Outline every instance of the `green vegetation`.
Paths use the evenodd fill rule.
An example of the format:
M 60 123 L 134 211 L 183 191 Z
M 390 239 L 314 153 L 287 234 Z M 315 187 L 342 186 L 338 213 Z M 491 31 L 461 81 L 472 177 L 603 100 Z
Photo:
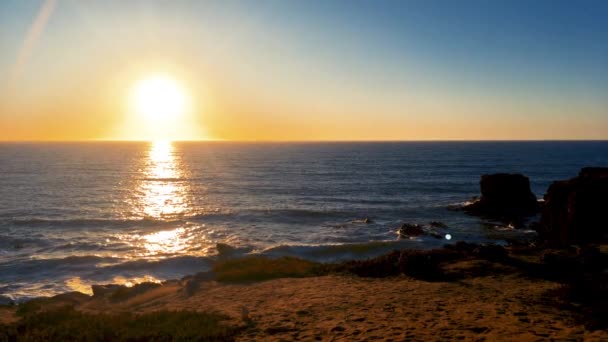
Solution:
M 260 281 L 281 278 L 308 277 L 321 275 L 325 274 L 324 267 L 322 264 L 291 257 L 284 257 L 275 259 L 255 256 L 233 259 L 216 262 L 213 268 L 213 272 L 217 281 L 230 282 L 245 282 Z
M 33 307 L 29 307 L 25 310 L 20 312 L 22 319 L 10 325 L 0 326 L 0 341 L 150 341 L 232 341 L 241 328 L 222 324 L 228 317 L 216 313 L 182 312 L 174 312 L 164 311 L 135 315 L 126 313 L 106 314 L 90 314 L 77 311 L 70 307 L 64 307 L 46 311 L 32 312 Z
M 403 274 L 420 279 L 429 280 L 445 280 L 446 276 L 441 265 L 446 262 L 462 259 L 465 255 L 457 251 L 439 249 L 426 251 L 395 251 L 375 258 L 329 264 L 322 264 L 291 257 L 284 257 L 275 259 L 261 256 L 250 256 L 242 258 L 219 261 L 214 265 L 213 272 L 215 280 L 226 282 L 253 282 L 280 278 L 307 277 L 318 276 L 330 274 L 348 274 L 366 277 L 389 277 Z

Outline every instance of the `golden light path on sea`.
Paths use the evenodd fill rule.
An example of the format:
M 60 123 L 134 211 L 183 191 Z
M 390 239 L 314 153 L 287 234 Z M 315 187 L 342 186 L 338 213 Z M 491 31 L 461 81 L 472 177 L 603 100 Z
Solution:
M 190 210 L 189 189 L 188 184 L 185 180 L 186 173 L 176 152 L 173 143 L 169 141 L 155 141 L 150 143 L 149 147 L 142 157 L 141 165 L 136 175 L 138 180 L 135 184 L 127 203 L 131 208 L 131 213 L 127 219 L 141 219 L 159 221 L 162 229 L 162 222 L 170 222 L 188 215 Z M 114 234 L 116 238 L 132 247 L 134 253 L 112 256 L 130 259 L 136 259 L 143 258 L 155 261 L 181 254 L 192 253 L 191 249 L 199 244 L 209 242 L 204 235 L 196 235 L 188 225 L 168 229 L 156 230 L 150 232 L 144 227 L 135 232 L 129 232 Z M 125 285 L 129 287 L 142 282 L 160 282 L 161 280 L 148 274 L 136 276 L 115 276 L 111 279 L 112 283 Z M 92 281 L 74 277 L 65 281 L 65 285 L 72 290 L 91 294 Z M 101 263 L 97 267 L 114 266 L 114 263 L 105 264 Z M 207 254 L 207 248 L 199 248 L 200 253 Z
M 147 168 L 144 172 L 144 177 L 141 185 L 143 214 L 147 217 L 156 219 L 183 214 L 188 208 L 186 197 L 187 187 L 179 180 L 183 177 L 183 173 L 176 159 L 173 144 L 168 141 L 157 141 L 152 142 L 148 153 L 148 164 Z
M 139 176 L 140 180 L 137 184 L 130 202 L 135 217 L 156 221 L 171 221 L 187 215 L 190 209 L 188 196 L 189 192 L 188 184 L 184 181 L 185 174 L 172 142 L 168 141 L 155 141 L 150 143 Z M 151 232 L 140 231 L 136 233 L 126 233 L 116 234 L 117 238 L 129 244 L 139 252 L 133 257 L 143 257 L 162 258 L 186 252 L 193 242 L 194 236 L 187 226 Z
M 148 155 L 147 167 L 144 172 L 143 183 L 139 186 L 142 193 L 141 200 L 142 211 L 145 217 L 157 220 L 170 219 L 184 214 L 188 211 L 187 186 L 183 181 L 184 173 L 176 156 L 173 144 L 169 141 L 155 141 L 150 144 Z M 145 250 L 144 254 L 148 256 L 177 254 L 187 249 L 191 238 L 184 226 L 174 229 L 155 232 L 138 237 Z

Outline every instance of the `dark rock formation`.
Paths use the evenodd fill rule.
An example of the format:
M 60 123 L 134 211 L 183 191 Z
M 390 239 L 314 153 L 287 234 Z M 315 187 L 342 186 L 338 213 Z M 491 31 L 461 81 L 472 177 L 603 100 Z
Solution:
M 539 210 L 539 205 L 535 195 L 531 191 L 529 180 L 526 176 L 519 174 L 512 174 L 501 173 L 497 174 L 482 175 L 480 180 L 481 198 L 473 203 L 464 207 L 465 211 L 471 214 L 484 216 L 501 219 L 514 220 L 536 214 Z
M 402 224 L 398 231 L 399 236 L 402 238 L 410 238 L 419 236 L 424 235 L 433 237 L 437 239 L 443 239 L 444 235 L 437 230 L 437 225 L 432 224 L 437 222 L 432 222 L 428 225 L 424 225 L 407 223 Z M 441 223 L 441 227 L 448 227 Z
M 560 245 L 575 243 L 595 243 L 606 239 L 608 234 L 608 168 L 583 168 L 577 177 L 564 181 L 556 181 L 549 188 L 544 197 L 545 201 L 540 224 L 537 229 L 540 238 L 549 244 Z
M 405 237 L 413 237 L 422 235 L 425 233 L 423 228 L 422 226 L 418 224 L 413 224 L 406 223 L 402 224 L 398 232 L 400 236 Z

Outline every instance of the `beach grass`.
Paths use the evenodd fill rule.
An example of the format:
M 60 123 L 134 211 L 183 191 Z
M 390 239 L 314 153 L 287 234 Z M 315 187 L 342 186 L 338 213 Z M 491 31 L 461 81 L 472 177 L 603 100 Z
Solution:
M 213 272 L 217 281 L 224 282 L 250 282 L 261 281 L 280 278 L 294 278 L 309 277 L 323 275 L 325 272 L 322 264 L 292 257 L 271 258 L 256 256 L 251 256 L 235 259 L 223 260 L 216 263 L 213 268 Z
M 98 314 L 93 314 L 81 312 L 69 307 L 64 307 L 48 310 L 38 311 L 32 306 L 18 312 L 23 317 L 18 321 L 8 325 L 0 326 L 0 341 L 151 341 L 232 341 L 241 328 L 226 324 L 227 316 L 216 313 L 185 311 L 176 312 L 170 311 L 160 311 L 136 315 L 128 313 Z

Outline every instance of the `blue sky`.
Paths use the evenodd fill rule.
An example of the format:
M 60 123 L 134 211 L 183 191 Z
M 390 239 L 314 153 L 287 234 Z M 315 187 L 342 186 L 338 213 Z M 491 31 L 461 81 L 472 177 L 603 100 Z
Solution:
M 112 93 L 106 89 L 112 77 L 128 84 L 127 74 L 143 65 L 162 66 L 178 64 L 178 74 L 192 84 L 193 94 L 214 107 L 200 112 L 200 121 L 214 139 L 320 139 L 324 140 L 493 139 L 607 139 L 608 131 L 608 1 L 128 1 L 58 1 L 42 33 L 36 41 L 21 73 L 13 76 L 17 56 L 43 1 L 0 1 L 0 77 L 11 80 L 11 93 L 6 89 L 0 99 L 9 105 L 0 108 L 0 125 L 13 128 L 15 138 L 35 139 L 44 129 L 33 129 L 32 125 L 58 113 L 95 110 L 107 127 L 118 117 L 119 105 L 99 96 Z M 104 136 L 103 132 L 88 129 L 95 123 L 68 113 L 64 117 L 82 128 L 83 136 L 66 134 L 66 139 Z M 343 125 L 344 131 L 336 132 L 335 125 Z

